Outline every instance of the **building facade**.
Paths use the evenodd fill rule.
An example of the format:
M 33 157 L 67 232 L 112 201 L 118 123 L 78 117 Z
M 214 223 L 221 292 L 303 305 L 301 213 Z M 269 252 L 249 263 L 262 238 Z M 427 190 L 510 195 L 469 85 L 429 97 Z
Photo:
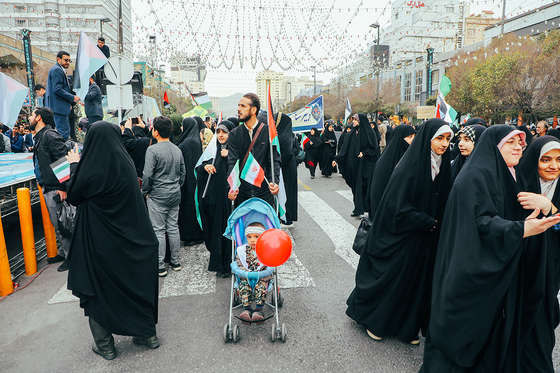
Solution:
M 470 16 L 466 18 L 465 23 L 466 25 L 464 39 L 464 46 L 476 43 L 484 40 L 485 30 L 487 27 L 495 24 L 500 22 L 502 20 L 499 18 L 493 18 L 494 12 L 490 11 L 482 11 L 482 13 L 478 15 L 471 14 Z
M 170 59 L 171 76 L 170 77 L 171 84 L 176 93 L 182 97 L 189 97 L 189 91 L 195 93 L 205 91 L 205 78 L 207 74 L 205 62 L 196 57 L 191 57 L 175 56 Z
M 118 52 L 117 36 L 118 22 L 117 16 L 119 0 L 26 0 L 22 3 L 21 1 L 8 0 L 0 4 L 0 33 L 21 41 L 21 29 L 27 29 L 31 31 L 31 44 L 48 52 L 55 54 L 62 49 L 69 52 L 74 59 L 76 53 L 80 31 L 84 31 L 94 42 L 101 33 L 101 29 L 108 45 L 114 55 Z M 122 0 L 123 30 L 123 50 L 125 55 L 132 57 L 131 0 Z

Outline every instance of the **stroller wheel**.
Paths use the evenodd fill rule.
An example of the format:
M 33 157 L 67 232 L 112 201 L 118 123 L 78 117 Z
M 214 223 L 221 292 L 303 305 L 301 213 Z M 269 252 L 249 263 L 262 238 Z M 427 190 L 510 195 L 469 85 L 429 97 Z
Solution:
M 278 290 L 278 306 L 280 309 L 283 305 L 283 296 L 279 289 Z
M 234 325 L 233 330 L 233 342 L 236 343 L 240 340 L 240 333 L 238 325 Z
M 285 324 L 282 324 L 281 331 L 281 338 L 282 342 L 285 342 L 286 340 L 287 334 Z
M 225 324 L 223 332 L 223 338 L 225 343 L 227 343 L 229 340 L 229 325 L 227 324 Z
M 274 324 L 272 324 L 272 328 L 271 337 L 272 342 L 275 342 L 276 338 L 276 325 Z

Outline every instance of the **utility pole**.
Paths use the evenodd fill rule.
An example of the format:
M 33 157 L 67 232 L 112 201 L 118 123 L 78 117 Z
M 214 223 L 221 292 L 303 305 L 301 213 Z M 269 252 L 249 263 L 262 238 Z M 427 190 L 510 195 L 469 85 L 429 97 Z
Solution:
M 316 94 L 316 66 L 312 66 L 312 67 L 314 71 L 314 97 Z
M 22 42 L 25 61 L 26 68 L 27 82 L 30 94 L 30 105 L 32 111 L 35 104 L 35 96 L 34 85 L 35 87 L 34 73 L 32 57 L 32 53 L 30 36 L 32 32 L 27 29 L 22 29 L 21 31 L 23 38 L 23 42 Z
M 103 24 L 109 22 L 111 22 L 111 19 L 107 18 L 105 18 L 100 20 L 100 31 L 101 35 L 99 36 L 103 37 Z
M 502 3 L 502 15 L 501 30 L 500 34 L 503 35 L 504 33 L 505 18 L 506 12 L 506 0 L 503 0 Z
M 377 36 L 376 45 L 377 43 L 376 51 L 374 55 L 375 56 L 376 68 L 376 76 L 377 74 L 376 83 L 376 113 L 375 117 L 376 125 L 378 121 L 379 110 L 378 105 L 379 107 L 379 98 L 380 84 L 379 80 L 380 76 L 379 72 L 380 68 L 379 64 L 380 40 L 380 25 L 376 22 L 369 26 L 372 28 L 376 28 L 377 30 Z
M 119 18 L 118 27 L 118 46 L 119 54 L 123 54 L 123 34 L 122 13 L 122 0 L 119 0 L 118 13 L 118 20 Z

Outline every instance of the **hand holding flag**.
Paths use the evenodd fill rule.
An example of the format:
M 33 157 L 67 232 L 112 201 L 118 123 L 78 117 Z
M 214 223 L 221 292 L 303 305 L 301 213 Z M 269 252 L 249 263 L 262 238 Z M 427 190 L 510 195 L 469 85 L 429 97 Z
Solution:
M 233 194 L 238 191 L 239 188 L 241 184 L 239 176 L 239 158 L 227 179 L 228 183 L 230 187 L 230 194 Z

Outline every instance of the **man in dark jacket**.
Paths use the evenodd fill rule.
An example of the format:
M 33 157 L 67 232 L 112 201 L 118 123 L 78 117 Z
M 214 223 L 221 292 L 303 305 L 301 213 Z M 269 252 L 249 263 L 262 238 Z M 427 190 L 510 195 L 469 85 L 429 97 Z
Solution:
M 11 145 L 12 152 L 17 153 L 21 153 L 25 151 L 24 139 L 22 135 L 20 135 L 19 130 L 19 126 L 16 124 L 9 134 Z
M 280 177 L 281 159 L 278 152 L 274 147 L 273 156 L 274 169 L 271 170 L 271 157 L 269 133 L 268 125 L 258 121 L 257 116 L 260 109 L 260 100 L 254 93 L 247 93 L 240 101 L 238 105 L 238 115 L 239 121 L 243 123 L 231 131 L 228 140 L 229 147 L 228 158 L 228 168 L 227 175 L 229 175 L 239 159 L 239 167 L 240 173 L 243 168 L 247 153 L 254 136 L 258 134 L 251 152 L 254 158 L 264 170 L 266 179 L 271 183 L 263 182 L 260 188 L 253 185 L 241 179 L 241 185 L 238 191 L 228 194 L 228 198 L 235 201 L 236 206 L 248 199 L 254 197 L 258 197 L 264 200 L 274 207 L 276 206 L 275 200 L 273 196 L 278 194 L 279 190 L 278 182 Z M 274 173 L 274 179 L 271 178 Z
M 92 77 L 90 77 L 89 80 L 90 85 L 89 86 L 88 91 L 84 100 L 85 109 L 85 113 L 89 123 L 91 125 L 98 121 L 100 121 L 103 119 L 102 96 L 101 90 Z
M 59 230 L 57 213 L 62 207 L 62 202 L 66 197 L 66 182 L 61 184 L 50 166 L 50 164 L 66 156 L 67 150 L 63 137 L 57 132 L 52 129 L 54 122 L 54 115 L 51 109 L 44 107 L 36 107 L 29 119 L 30 124 L 29 126 L 31 131 L 37 131 L 34 138 L 35 144 L 33 158 L 37 182 L 42 187 L 45 200 L 48 210 L 52 225 L 53 224 L 59 245 L 59 255 L 48 259 L 49 264 L 64 261 L 58 269 L 59 272 L 68 270 L 69 263 L 66 261 L 71 237 L 61 235 Z
M 54 122 L 57 130 L 66 141 L 70 137 L 70 125 L 68 117 L 72 108 L 72 103 L 80 101 L 79 97 L 73 94 L 67 76 L 67 70 L 70 64 L 70 57 L 68 52 L 60 51 L 57 55 L 57 63 L 49 70 L 47 82 L 47 91 L 45 97 L 45 106 L 50 108 L 54 114 Z
M 133 125 L 132 122 L 132 117 L 124 121 L 124 129 L 122 134 L 122 138 L 125 148 L 134 162 L 138 178 L 142 179 L 142 177 L 145 161 L 146 150 L 155 140 L 151 138 L 149 131 L 145 124 L 143 123 L 142 119 L 138 118 L 138 123 Z

